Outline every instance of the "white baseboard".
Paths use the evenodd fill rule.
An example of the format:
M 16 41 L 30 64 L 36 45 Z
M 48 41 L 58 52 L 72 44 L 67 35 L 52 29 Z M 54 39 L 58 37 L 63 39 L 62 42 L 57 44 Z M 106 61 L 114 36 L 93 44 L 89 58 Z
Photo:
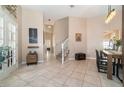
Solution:
M 39 60 L 38 63 L 43 63 L 45 61 L 43 60 Z
M 91 57 L 87 57 L 87 59 L 94 59 L 95 60 L 97 58 Z
M 68 60 L 75 60 L 75 58 L 68 58 Z

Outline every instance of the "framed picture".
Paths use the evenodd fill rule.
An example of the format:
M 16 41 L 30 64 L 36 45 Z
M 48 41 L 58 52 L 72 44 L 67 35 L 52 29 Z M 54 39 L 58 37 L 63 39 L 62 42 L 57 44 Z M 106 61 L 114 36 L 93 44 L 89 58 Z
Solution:
M 75 40 L 78 42 L 82 41 L 81 40 L 81 33 L 76 33 L 75 36 Z
M 37 28 L 29 28 L 29 43 L 38 43 Z

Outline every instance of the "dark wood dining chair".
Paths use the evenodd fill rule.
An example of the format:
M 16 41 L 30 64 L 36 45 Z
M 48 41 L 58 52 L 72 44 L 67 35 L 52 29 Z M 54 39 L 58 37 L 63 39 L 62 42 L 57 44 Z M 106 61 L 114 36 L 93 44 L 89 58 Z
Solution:
M 96 48 L 96 60 L 98 72 L 107 73 L 107 64 L 108 62 L 107 57 L 106 57 L 103 55 L 101 49 L 99 52 Z M 113 75 L 115 75 L 115 59 L 113 62 Z
M 98 50 L 96 50 L 96 61 L 98 72 L 106 73 L 107 69 L 107 60 L 102 59 L 100 55 Z
M 123 67 L 121 61 L 123 60 L 119 59 L 118 60 L 116 68 L 116 76 L 122 83 L 123 81 L 120 76 L 121 73 L 119 72 L 121 72 Z

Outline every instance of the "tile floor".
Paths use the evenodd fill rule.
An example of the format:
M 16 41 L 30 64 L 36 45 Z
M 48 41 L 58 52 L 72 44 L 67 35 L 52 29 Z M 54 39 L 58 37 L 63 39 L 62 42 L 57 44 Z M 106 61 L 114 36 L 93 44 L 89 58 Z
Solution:
M 76 61 L 69 61 L 62 65 L 62 64 L 53 57 L 51 57 L 51 58 L 47 60 L 43 63 L 40 63 L 36 65 L 32 65 L 26 66 L 28 65 L 23 65 L 16 71 L 12 73 L 9 77 L 5 79 L 0 81 L 0 86 L 3 87 L 122 87 L 122 85 L 120 81 L 115 77 L 113 75 L 113 80 L 108 80 L 106 74 L 100 73 L 97 72 L 95 60 Z

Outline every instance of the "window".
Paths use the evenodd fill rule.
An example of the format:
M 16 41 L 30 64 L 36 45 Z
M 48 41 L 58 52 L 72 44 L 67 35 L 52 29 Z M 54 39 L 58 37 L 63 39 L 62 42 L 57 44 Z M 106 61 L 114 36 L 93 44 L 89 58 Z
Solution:
M 16 27 L 13 23 L 12 26 L 12 30 L 11 34 L 12 38 L 12 48 L 15 49 L 16 47 Z
M 104 41 L 103 43 L 103 47 L 104 49 L 108 49 L 109 47 L 109 42 L 108 41 Z
M 0 46 L 2 46 L 4 41 L 3 35 L 4 37 L 3 33 L 4 35 L 3 31 L 4 32 L 3 28 L 4 30 L 4 26 L 2 25 L 4 25 L 4 21 L 3 17 L 0 16 Z
M 103 41 L 103 48 L 106 49 L 113 49 L 113 42 L 109 40 L 105 40 L 107 41 Z
M 16 47 L 16 26 L 14 24 L 10 23 L 9 24 L 9 46 L 13 48 L 14 50 Z
M 9 48 L 5 51 L 7 56 L 6 58 L 5 56 L 5 63 L 9 63 L 7 62 L 11 63 L 11 66 L 16 64 L 17 55 L 15 54 L 17 53 L 16 48 L 16 31 L 17 33 L 16 28 L 16 21 L 12 19 L 10 15 L 7 15 L 9 14 L 5 12 L 0 9 L 0 47 L 5 47 Z M 8 67 L 8 66 L 4 66 L 6 70 L 6 67 Z
M 9 22 L 8 27 L 8 35 L 9 39 L 8 37 L 8 43 L 9 45 L 12 49 L 12 56 L 13 54 L 12 60 L 14 61 L 12 61 L 14 65 L 16 62 L 16 25 L 11 22 Z

